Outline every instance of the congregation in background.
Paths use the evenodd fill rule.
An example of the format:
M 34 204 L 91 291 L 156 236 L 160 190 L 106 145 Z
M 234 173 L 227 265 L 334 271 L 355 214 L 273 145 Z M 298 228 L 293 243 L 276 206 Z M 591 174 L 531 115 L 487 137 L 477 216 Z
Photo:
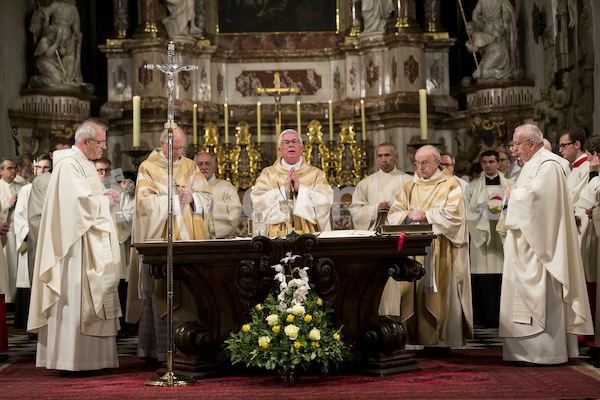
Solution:
M 543 134 L 534 124 L 516 127 L 509 146 L 486 150 L 477 155 L 481 173 L 470 181 L 454 175 L 455 158 L 431 145 L 422 146 L 415 153 L 414 174 L 397 169 L 398 152 L 393 143 L 383 142 L 373 149 L 378 170 L 358 183 L 352 195 L 349 209 L 355 231 L 377 231 L 382 225 L 431 224 L 435 238 L 426 256 L 415 258 L 425 267 L 426 275 L 416 282 L 387 281 L 378 313 L 401 321 L 406 331 L 408 344 L 420 346 L 418 357 L 449 357 L 453 348 L 464 346 L 477 327 L 499 328 L 505 360 L 537 364 L 560 364 L 580 355 L 580 348 L 600 345 L 600 339 L 594 333 L 592 310 L 598 327 L 597 286 L 600 221 L 600 136 L 587 136 L 583 129 L 566 130 L 558 141 L 560 156 L 545 148 Z M 139 324 L 138 357 L 165 361 L 167 345 L 165 280 L 155 280 L 132 244 L 167 237 L 168 208 L 168 130 L 162 132 L 158 145 L 134 174 L 113 170 L 111 161 L 104 156 L 108 127 L 89 119 L 77 128 L 74 144 L 60 138 L 52 144 L 50 153 L 33 159 L 27 156 L 2 160 L 0 167 L 0 235 L 4 249 L 0 257 L 0 291 L 15 308 L 15 325 L 37 335 L 37 367 L 74 371 L 117 367 L 116 334 L 123 325 Z M 323 171 L 304 160 L 302 136 L 289 128 L 281 133 L 277 145 L 281 157 L 261 172 L 249 196 L 254 217 L 260 215 L 266 237 L 284 236 L 293 230 L 311 233 L 330 231 L 334 192 Z M 193 160 L 182 155 L 186 147 L 185 134 L 179 127 L 173 133 L 173 240 L 199 240 L 235 238 L 244 209 L 237 189 L 228 181 L 216 178 L 217 162 L 211 153 L 197 153 Z M 190 293 L 177 281 L 175 289 L 174 328 L 197 317 Z

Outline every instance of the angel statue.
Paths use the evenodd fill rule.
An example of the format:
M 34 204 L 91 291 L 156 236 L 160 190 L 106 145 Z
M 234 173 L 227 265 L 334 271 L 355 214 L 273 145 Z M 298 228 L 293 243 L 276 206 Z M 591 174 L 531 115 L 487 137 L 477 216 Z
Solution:
M 34 12 L 29 29 L 34 36 L 36 46 L 34 54 L 36 58 L 36 74 L 30 79 L 29 86 L 34 87 L 73 90 L 81 90 L 87 93 L 93 93 L 93 86 L 82 81 L 80 59 L 82 36 L 80 29 L 80 16 L 75 4 L 75 0 L 56 0 L 48 6 L 39 8 Z

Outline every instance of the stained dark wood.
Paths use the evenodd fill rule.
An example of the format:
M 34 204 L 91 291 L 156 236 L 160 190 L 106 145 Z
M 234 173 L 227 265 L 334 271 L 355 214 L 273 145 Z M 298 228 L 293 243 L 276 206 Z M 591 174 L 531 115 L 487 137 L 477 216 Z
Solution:
M 351 347 L 356 360 L 354 364 L 366 373 L 380 375 L 418 369 L 418 364 L 404 352 L 405 335 L 401 324 L 388 318 L 379 318 L 378 313 L 379 302 L 386 282 L 390 276 L 397 280 L 413 281 L 424 276 L 424 267 L 407 257 L 425 254 L 425 247 L 431 244 L 433 234 L 406 235 L 401 251 L 397 249 L 398 236 L 326 238 L 319 239 L 312 235 L 303 235 L 294 240 L 259 237 L 252 239 L 175 242 L 173 246 L 173 260 L 175 276 L 185 284 L 192 294 L 198 311 L 199 321 L 190 321 L 175 333 L 177 348 L 185 354 L 176 358 L 176 366 L 194 376 L 209 376 L 218 372 L 222 373 L 229 357 L 223 345 L 230 332 L 239 330 L 242 324 L 248 321 L 247 310 L 264 299 L 273 286 L 274 269 L 270 268 L 289 252 L 302 256 L 301 263 L 309 267 L 310 281 L 328 306 L 333 308 L 337 323 L 343 326 L 343 338 Z M 145 263 L 153 264 L 156 278 L 164 278 L 167 242 L 135 244 Z

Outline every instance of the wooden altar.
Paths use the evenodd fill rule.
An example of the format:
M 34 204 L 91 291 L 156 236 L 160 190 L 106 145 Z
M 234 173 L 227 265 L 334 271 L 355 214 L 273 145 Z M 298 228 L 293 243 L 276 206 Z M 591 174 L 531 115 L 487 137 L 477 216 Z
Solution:
M 175 355 L 174 368 L 179 375 L 204 377 L 227 374 L 230 364 L 224 341 L 232 331 L 238 331 L 248 319 L 247 310 L 263 300 L 273 287 L 274 270 L 270 268 L 289 252 L 300 255 L 305 266 L 309 267 L 309 278 L 326 305 L 332 307 L 338 324 L 343 326 L 342 334 L 355 360 L 347 364 L 355 372 L 382 376 L 421 369 L 413 358 L 404 351 L 406 337 L 402 324 L 389 318 L 378 316 L 378 308 L 382 292 L 389 277 L 399 281 L 415 281 L 424 275 L 424 266 L 407 257 L 415 255 L 424 255 L 434 236 L 430 234 L 410 234 L 404 238 L 402 248 L 398 251 L 398 236 L 320 238 L 307 234 L 295 239 L 270 239 L 262 236 L 252 239 L 187 241 L 173 242 L 173 261 L 175 277 L 185 284 L 194 297 L 199 319 L 185 323 L 175 331 L 175 345 L 180 352 Z M 134 244 L 146 263 L 150 264 L 153 277 L 164 280 L 167 242 Z

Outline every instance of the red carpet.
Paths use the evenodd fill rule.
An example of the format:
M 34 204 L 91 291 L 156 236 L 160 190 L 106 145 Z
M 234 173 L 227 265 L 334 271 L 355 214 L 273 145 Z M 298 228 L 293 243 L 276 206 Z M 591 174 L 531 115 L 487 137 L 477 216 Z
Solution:
M 144 387 L 143 381 L 155 377 L 154 369 L 134 356 L 120 357 L 121 368 L 106 371 L 90 377 L 62 377 L 57 371 L 35 368 L 32 360 L 11 365 L 0 372 L 0 398 L 96 399 L 163 398 L 192 398 L 231 399 L 235 398 L 306 399 L 409 399 L 569 399 L 600 398 L 600 371 L 584 362 L 562 366 L 544 367 L 521 367 L 501 361 L 501 349 L 480 350 L 453 350 L 453 357 L 441 360 L 418 359 L 423 371 L 381 378 L 360 376 L 303 376 L 299 384 L 288 386 L 279 385 L 273 376 L 213 378 L 201 381 L 189 387 L 171 388 Z

